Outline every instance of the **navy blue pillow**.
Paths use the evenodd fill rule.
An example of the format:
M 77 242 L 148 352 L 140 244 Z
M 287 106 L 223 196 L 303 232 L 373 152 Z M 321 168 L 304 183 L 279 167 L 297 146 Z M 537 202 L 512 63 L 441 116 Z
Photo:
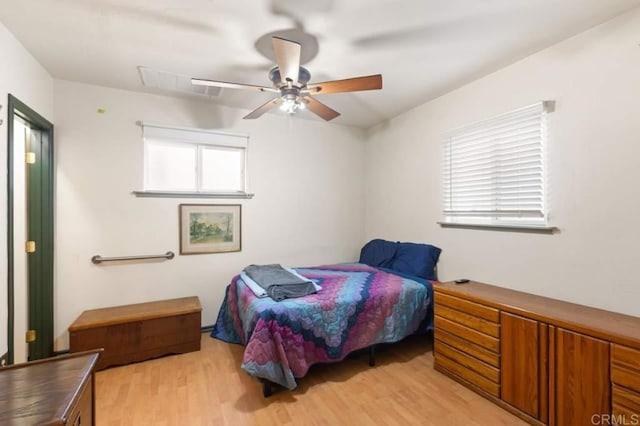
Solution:
M 374 239 L 365 244 L 361 250 L 359 262 L 374 267 L 386 267 L 390 268 L 399 243 L 397 242 L 393 242 L 380 239 Z
M 415 243 L 403 242 L 399 244 L 392 262 L 390 268 L 396 271 L 424 278 L 428 280 L 436 280 L 435 271 L 435 266 L 438 261 L 441 249 L 432 245 Z

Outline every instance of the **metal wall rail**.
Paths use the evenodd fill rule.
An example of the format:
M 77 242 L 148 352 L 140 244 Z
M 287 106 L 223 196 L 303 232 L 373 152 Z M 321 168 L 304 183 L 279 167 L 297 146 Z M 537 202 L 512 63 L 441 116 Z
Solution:
M 91 261 L 95 264 L 99 264 L 103 262 L 120 261 L 138 260 L 155 259 L 173 259 L 176 255 L 171 251 L 169 251 L 164 254 L 156 255 L 145 255 L 133 256 L 111 257 L 101 257 L 100 255 L 96 255 L 91 258 Z

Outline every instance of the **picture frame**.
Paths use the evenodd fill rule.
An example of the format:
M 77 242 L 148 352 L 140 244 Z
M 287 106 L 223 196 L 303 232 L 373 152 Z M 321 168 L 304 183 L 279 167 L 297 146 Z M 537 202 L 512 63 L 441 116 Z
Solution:
M 220 253 L 241 251 L 241 204 L 179 204 L 180 250 L 181 255 Z

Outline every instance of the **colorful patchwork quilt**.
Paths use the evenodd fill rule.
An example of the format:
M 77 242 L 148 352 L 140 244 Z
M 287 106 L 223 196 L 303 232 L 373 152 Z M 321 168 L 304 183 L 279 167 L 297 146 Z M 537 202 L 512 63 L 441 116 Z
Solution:
M 246 346 L 241 368 L 254 377 L 265 379 L 291 389 L 296 388 L 296 379 L 304 376 L 312 364 L 340 361 L 353 351 L 381 343 L 396 342 L 413 333 L 426 331 L 432 327 L 431 310 L 432 288 L 429 282 L 418 278 L 412 279 L 362 264 L 352 263 L 295 269 L 298 273 L 316 282 L 322 289 L 314 294 L 277 302 L 270 298 L 257 298 L 238 276 L 234 277 L 226 292 L 225 298 L 212 333 L 212 337 Z

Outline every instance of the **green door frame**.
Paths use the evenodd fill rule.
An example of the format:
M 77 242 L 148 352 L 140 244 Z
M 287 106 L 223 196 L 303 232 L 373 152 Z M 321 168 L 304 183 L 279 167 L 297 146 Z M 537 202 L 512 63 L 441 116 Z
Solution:
M 14 328 L 15 324 L 14 287 L 14 217 L 13 213 L 14 203 L 14 116 L 18 115 L 42 132 L 43 144 L 48 143 L 48 148 L 42 162 L 44 167 L 42 179 L 45 183 L 41 195 L 40 203 L 48 213 L 41 218 L 39 231 L 41 236 L 37 249 L 42 256 L 39 260 L 40 265 L 48 276 L 43 281 L 43 286 L 35 291 L 39 299 L 38 304 L 34 306 L 32 300 L 34 291 L 30 287 L 28 300 L 29 318 L 29 329 L 35 324 L 39 325 L 37 341 L 29 345 L 29 358 L 33 359 L 47 357 L 53 355 L 53 225 L 54 168 L 53 163 L 53 124 L 15 97 L 9 93 L 8 100 L 7 122 L 8 126 L 7 153 L 8 168 L 7 185 L 7 212 L 8 286 L 8 364 L 14 364 Z M 31 266 L 28 267 L 31 275 Z

